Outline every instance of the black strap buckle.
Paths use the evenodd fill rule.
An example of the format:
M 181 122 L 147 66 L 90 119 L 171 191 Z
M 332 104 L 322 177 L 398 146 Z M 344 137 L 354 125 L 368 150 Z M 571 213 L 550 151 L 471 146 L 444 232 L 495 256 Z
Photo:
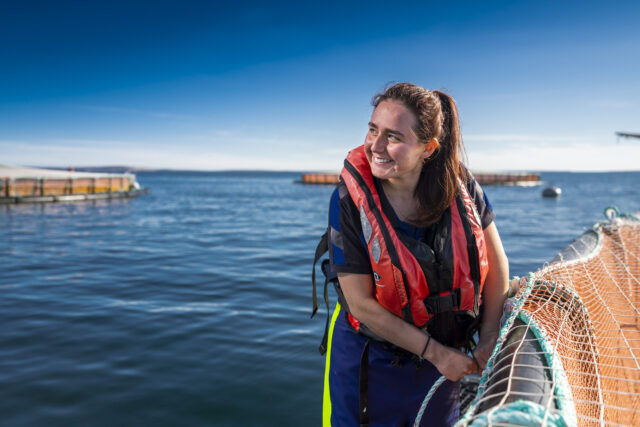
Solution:
M 460 297 L 460 289 L 456 289 L 445 295 L 435 295 L 427 297 L 424 301 L 425 306 L 430 314 L 436 314 L 444 312 L 449 312 L 455 309 L 459 308 L 461 298 Z

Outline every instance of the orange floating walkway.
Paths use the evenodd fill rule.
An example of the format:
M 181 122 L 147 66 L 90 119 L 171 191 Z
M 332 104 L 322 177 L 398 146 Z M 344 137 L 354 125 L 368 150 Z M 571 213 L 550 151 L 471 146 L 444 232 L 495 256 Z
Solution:
M 148 189 L 141 188 L 136 179 L 136 175 L 129 173 L 118 174 L 112 173 L 92 173 L 18 167 L 0 165 L 0 204 L 71 201 L 134 197 L 148 192 Z
M 482 185 L 515 185 L 524 184 L 535 185 L 540 183 L 540 175 L 533 173 L 474 173 L 475 180 Z M 301 178 L 301 183 L 308 184 L 334 185 L 339 182 L 339 173 L 304 173 Z

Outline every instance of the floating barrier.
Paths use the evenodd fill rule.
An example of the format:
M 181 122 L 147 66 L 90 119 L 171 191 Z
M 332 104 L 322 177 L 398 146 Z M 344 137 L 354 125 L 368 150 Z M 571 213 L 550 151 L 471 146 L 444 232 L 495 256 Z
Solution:
M 335 173 L 306 173 L 302 175 L 300 182 L 306 184 L 334 185 L 339 182 L 339 174 Z
M 134 174 L 96 173 L 65 171 L 31 168 L 4 166 L 0 165 L 0 204 L 52 202 L 67 202 L 99 199 L 122 198 L 134 197 L 147 193 L 148 189 L 140 187 Z
M 482 185 L 540 185 L 540 175 L 535 173 L 504 173 L 500 174 L 488 173 L 472 173 L 477 182 Z
M 529 173 L 504 173 L 500 174 L 488 173 L 474 173 L 474 178 L 482 185 L 518 185 L 522 184 L 527 185 L 536 185 L 540 184 L 540 178 L 539 174 Z M 304 173 L 301 178 L 300 183 L 307 184 L 334 185 L 339 182 L 339 173 Z
M 507 301 L 498 342 L 480 380 L 475 398 L 459 422 L 458 426 L 513 425 L 585 426 L 592 425 L 615 425 L 640 426 L 640 219 L 637 215 L 620 215 L 614 207 L 605 211 L 608 220 L 598 223 L 559 254 L 549 265 L 519 281 L 516 296 Z

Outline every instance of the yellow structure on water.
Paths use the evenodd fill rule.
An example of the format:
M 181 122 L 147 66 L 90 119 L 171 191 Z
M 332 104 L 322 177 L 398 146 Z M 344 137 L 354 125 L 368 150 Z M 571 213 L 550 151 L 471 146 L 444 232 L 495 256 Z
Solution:
M 136 175 L 129 173 L 94 173 L 19 167 L 0 165 L 0 204 L 43 202 L 72 201 L 133 197 L 148 192 L 148 189 L 141 188 L 136 179 Z

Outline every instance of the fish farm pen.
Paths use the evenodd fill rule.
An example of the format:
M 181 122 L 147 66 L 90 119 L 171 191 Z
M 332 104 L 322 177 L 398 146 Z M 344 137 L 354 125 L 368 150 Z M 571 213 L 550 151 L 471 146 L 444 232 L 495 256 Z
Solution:
M 611 206 L 604 212 L 607 219 L 596 224 L 562 251 L 547 265 L 512 285 L 516 295 L 507 301 L 498 342 L 475 390 L 469 390 L 476 395 L 467 401 L 457 426 L 514 425 L 523 426 L 592 426 L 613 425 L 640 426 L 640 212 L 625 216 Z
M 534 185 L 540 183 L 540 175 L 535 173 L 490 173 L 478 172 L 480 173 L 472 173 L 476 181 L 482 185 L 520 185 L 525 184 Z M 339 182 L 339 173 L 304 173 L 301 177 L 300 183 L 307 184 L 334 185 Z
M 135 175 L 130 173 L 93 173 L 6 166 L 0 165 L 0 204 L 52 202 L 63 202 L 103 199 L 135 197 L 147 193 L 148 189 L 140 187 Z

